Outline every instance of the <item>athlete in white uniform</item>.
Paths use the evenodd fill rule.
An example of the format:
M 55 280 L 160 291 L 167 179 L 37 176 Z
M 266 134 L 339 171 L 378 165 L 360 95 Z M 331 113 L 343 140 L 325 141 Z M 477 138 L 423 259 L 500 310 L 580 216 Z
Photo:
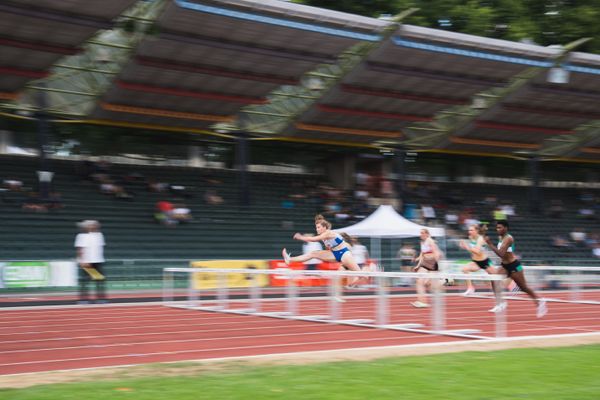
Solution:
M 415 260 L 417 263 L 412 271 L 424 273 L 423 272 L 437 271 L 439 268 L 438 261 L 441 257 L 441 252 L 435 242 L 430 236 L 428 229 L 423 229 L 420 231 L 421 245 L 421 250 L 419 255 Z M 431 281 L 431 279 L 417 278 L 416 283 L 417 301 L 411 303 L 412 306 L 419 308 L 430 307 L 427 301 L 426 286 L 428 285 L 439 284 L 438 280 Z

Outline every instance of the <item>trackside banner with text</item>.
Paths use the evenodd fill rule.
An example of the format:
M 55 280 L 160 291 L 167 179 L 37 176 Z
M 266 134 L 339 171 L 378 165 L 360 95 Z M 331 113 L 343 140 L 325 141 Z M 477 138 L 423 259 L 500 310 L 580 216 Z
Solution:
M 191 261 L 189 265 L 193 268 L 245 269 L 269 269 L 268 261 L 264 260 L 211 260 L 209 261 Z M 194 289 L 214 289 L 218 287 L 218 278 L 216 273 L 197 272 L 192 275 Z M 226 276 L 226 283 L 228 288 L 244 288 L 252 286 L 252 275 L 240 273 L 228 273 Z M 256 275 L 259 286 L 263 287 L 269 285 L 269 280 L 268 275 Z
M 13 262 L 0 262 L 0 288 L 20 288 L 43 287 L 77 286 L 77 267 L 75 262 L 71 261 L 15 261 Z

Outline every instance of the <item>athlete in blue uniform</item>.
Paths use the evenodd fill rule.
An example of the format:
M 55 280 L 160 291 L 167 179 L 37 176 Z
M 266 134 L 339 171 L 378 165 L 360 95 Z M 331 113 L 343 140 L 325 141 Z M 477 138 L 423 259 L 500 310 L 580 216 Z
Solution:
M 293 236 L 294 239 L 306 242 L 322 241 L 324 243 L 326 250 L 317 250 L 297 256 L 292 257 L 284 247 L 282 255 L 287 265 L 291 262 L 303 262 L 313 258 L 316 258 L 326 262 L 341 262 L 340 269 L 344 268 L 352 271 L 361 271 L 361 269 L 355 261 L 348 245 L 340 234 L 331 230 L 331 224 L 320 215 L 316 215 L 315 220 L 316 236 L 308 236 L 297 233 Z M 349 287 L 355 285 L 360 279 L 360 277 L 353 277 L 348 283 Z

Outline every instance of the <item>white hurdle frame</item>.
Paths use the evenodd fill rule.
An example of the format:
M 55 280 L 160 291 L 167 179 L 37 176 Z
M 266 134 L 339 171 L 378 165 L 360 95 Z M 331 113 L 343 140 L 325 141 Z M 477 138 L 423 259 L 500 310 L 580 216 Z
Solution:
M 525 265 L 524 269 L 527 274 L 528 271 L 535 272 L 569 272 L 566 274 L 543 274 L 533 277 L 532 283 L 539 283 L 540 280 L 553 281 L 559 281 L 567 283 L 569 287 L 569 301 L 573 302 L 589 304 L 600 304 L 598 301 L 587 301 L 581 300 L 582 284 L 584 282 L 600 283 L 600 267 L 554 266 L 545 265 L 543 266 L 529 266 Z M 550 301 L 562 301 L 566 302 L 568 300 L 547 299 Z M 591 273 L 587 276 L 585 273 Z
M 389 299 L 387 282 L 394 278 L 424 279 L 466 279 L 486 281 L 500 281 L 504 279 L 504 275 L 475 275 L 432 272 L 428 273 L 394 272 L 318 271 L 283 269 L 229 269 L 207 268 L 164 268 L 163 273 L 163 305 L 178 308 L 280 318 L 365 327 L 423 333 L 474 339 L 489 339 L 490 337 L 477 335 L 478 330 L 471 329 L 461 330 L 445 330 L 445 297 L 442 292 L 442 285 L 433 285 L 431 315 L 431 330 L 421 329 L 422 325 L 417 323 L 389 324 Z M 343 305 L 335 300 L 341 279 L 348 276 L 373 277 L 377 283 L 375 306 L 376 304 L 375 320 L 340 320 L 340 309 Z M 329 299 L 329 315 L 298 315 L 298 293 L 294 278 L 303 275 L 317 275 L 330 278 L 328 287 Z M 288 285 L 285 291 L 286 312 L 261 312 L 261 288 L 258 284 L 258 275 L 287 274 Z M 228 292 L 226 275 L 233 273 L 241 273 L 253 276 L 253 282 L 249 289 L 249 308 L 239 309 L 228 308 Z M 217 273 L 217 286 L 216 290 L 217 306 L 210 307 L 202 306 L 198 290 L 193 287 L 193 273 Z M 186 303 L 174 301 L 174 277 L 175 273 L 187 273 L 189 279 Z M 495 337 L 506 337 L 506 312 L 495 313 Z

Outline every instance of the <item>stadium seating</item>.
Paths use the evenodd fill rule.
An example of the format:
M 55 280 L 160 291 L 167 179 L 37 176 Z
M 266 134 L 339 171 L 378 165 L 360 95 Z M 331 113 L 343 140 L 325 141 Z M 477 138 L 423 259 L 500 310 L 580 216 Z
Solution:
M 0 243 L 0 257 L 4 260 L 41 260 L 72 259 L 74 255 L 73 240 L 78 231 L 75 223 L 85 219 L 100 220 L 107 242 L 105 252 L 108 259 L 109 275 L 119 281 L 138 287 L 152 284 L 160 279 L 160 272 L 164 266 L 187 266 L 187 260 L 210 259 L 278 259 L 283 246 L 297 253 L 302 245 L 291 239 L 294 232 L 311 232 L 315 229 L 312 220 L 318 210 L 313 202 L 299 201 L 291 208 L 283 208 L 280 201 L 293 190 L 292 184 L 307 177 L 303 175 L 267 173 L 250 173 L 252 205 L 248 207 L 240 207 L 236 172 L 228 170 L 205 170 L 196 168 L 129 165 L 112 165 L 110 171 L 112 175 L 119 176 L 133 173 L 160 181 L 185 186 L 190 197 L 178 199 L 192 209 L 193 221 L 176 226 L 166 226 L 156 223 L 153 218 L 156 201 L 173 198 L 166 193 L 149 192 L 144 182 L 131 182 L 125 185 L 134 196 L 131 200 L 118 199 L 99 192 L 97 183 L 84 178 L 80 162 L 52 160 L 54 174 L 53 189 L 61 194 L 63 209 L 41 213 L 28 212 L 21 209 L 25 194 L 2 191 Z M 590 249 L 558 250 L 550 245 L 550 236 L 558 233 L 567 235 L 572 228 L 580 227 L 590 232 L 598 229 L 598 220 L 582 220 L 578 215 L 577 191 L 570 189 L 543 189 L 544 200 L 561 198 L 566 208 L 561 220 L 531 213 L 528 208 L 528 188 L 478 184 L 440 184 L 440 194 L 459 190 L 461 200 L 454 208 L 472 207 L 480 220 L 490 220 L 492 208 L 481 201 L 488 195 L 496 195 L 499 201 L 509 201 L 516 206 L 517 217 L 511 219 L 511 231 L 517 239 L 518 253 L 531 262 L 564 264 L 583 259 L 592 262 Z M 37 159 L 4 155 L 0 160 L 1 179 L 19 179 L 29 188 L 37 187 Z M 207 205 L 202 197 L 208 185 L 207 178 L 218 181 L 218 191 L 225 201 L 220 205 Z M 393 258 L 401 242 L 395 241 L 382 247 L 384 258 Z M 449 240 L 448 258 L 465 258 L 465 254 Z M 424 198 L 410 192 L 406 201 L 416 204 L 431 201 L 431 197 Z M 397 269 L 397 262 L 389 262 L 385 269 Z M 438 218 L 443 220 L 444 210 L 438 206 Z M 445 207 L 443 199 L 435 203 Z

